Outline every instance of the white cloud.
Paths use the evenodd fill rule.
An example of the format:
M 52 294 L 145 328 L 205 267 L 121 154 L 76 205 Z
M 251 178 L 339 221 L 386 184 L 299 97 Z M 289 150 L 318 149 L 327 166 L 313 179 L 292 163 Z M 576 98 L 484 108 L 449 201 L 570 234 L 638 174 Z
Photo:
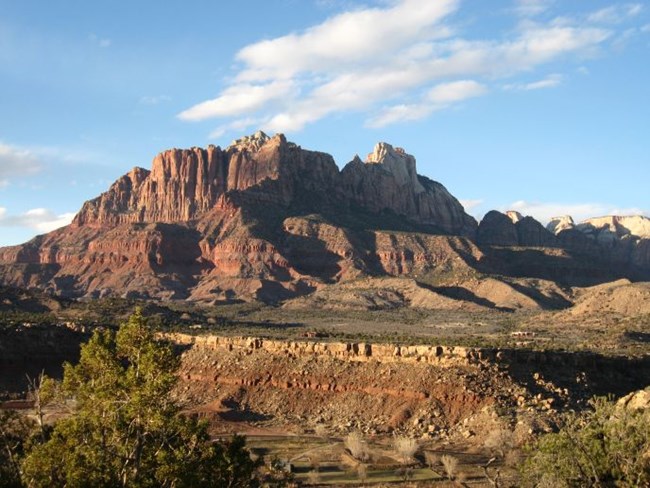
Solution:
M 348 112 L 369 113 L 366 125 L 376 127 L 402 121 L 422 119 L 454 102 L 453 96 L 459 97 L 457 101 L 484 94 L 486 85 L 497 79 L 512 79 L 511 85 L 523 91 L 557 86 L 562 80 L 556 75 L 531 83 L 520 82 L 515 77 L 525 72 L 529 76 L 543 65 L 592 52 L 615 34 L 615 30 L 595 26 L 584 19 L 562 18 L 539 23 L 536 19 L 515 17 L 515 28 L 498 34 L 494 39 L 466 40 L 451 23 L 450 16 L 459 10 L 459 0 L 383 0 L 373 7 L 358 8 L 341 13 L 305 30 L 254 43 L 243 48 L 237 54 L 237 70 L 227 86 L 214 98 L 195 105 L 177 115 L 181 120 L 198 121 L 214 118 L 226 119 L 209 136 L 218 137 L 241 126 L 240 121 L 255 120 L 263 130 L 293 132 L 330 115 Z M 519 14 L 536 15 L 548 9 L 554 0 L 518 0 L 515 5 Z M 436 92 L 436 86 L 445 86 L 449 93 Z M 448 98 L 444 103 L 435 97 Z
M 365 8 L 342 13 L 330 18 L 300 34 L 291 34 L 253 44 L 242 49 L 236 57 L 248 67 L 239 75 L 239 80 L 256 81 L 291 77 L 300 72 L 328 72 L 333 69 L 338 70 L 345 66 L 356 68 L 360 65 L 373 64 L 379 58 L 390 58 L 394 53 L 419 41 L 448 35 L 448 29 L 437 26 L 443 18 L 455 11 L 459 4 L 459 0 L 398 0 L 387 8 Z
M 367 126 L 377 128 L 386 126 L 394 123 L 407 121 L 418 120 L 426 117 L 435 111 L 443 109 L 455 103 L 487 93 L 487 89 L 484 85 L 472 80 L 462 80 L 454 82 L 445 83 L 435 86 L 429 90 L 421 103 L 417 104 L 405 104 L 397 105 L 385 108 L 377 115 L 371 118 L 366 122 Z
M 605 24 L 616 24 L 621 23 L 632 17 L 639 15 L 643 9 L 642 5 L 638 3 L 626 3 L 628 4 L 613 5 L 599 10 L 590 14 L 587 18 L 589 22 Z
M 435 109 L 432 105 L 420 104 L 403 104 L 385 108 L 377 115 L 367 120 L 366 124 L 368 127 L 379 128 L 399 122 L 403 122 L 416 120 L 420 120 L 430 115 Z
M 460 199 L 459 201 L 464 208 L 467 213 L 469 213 L 473 210 L 480 206 L 484 203 L 484 200 L 480 199 Z
M 646 24 L 641 27 L 641 32 L 646 33 L 650 32 L 650 23 L 648 24 Z
M 551 7 L 555 0 L 515 0 L 515 11 L 518 15 L 526 17 L 538 15 L 546 11 Z
M 74 217 L 75 213 L 56 214 L 50 210 L 43 208 L 37 208 L 29 210 L 23 214 L 15 215 L 8 215 L 6 208 L 0 207 L 0 227 L 25 227 L 36 230 L 41 233 L 46 233 L 69 224 Z
M 427 97 L 430 101 L 436 104 L 447 104 L 461 101 L 466 99 L 476 97 L 485 94 L 487 91 L 486 87 L 473 80 L 462 80 L 438 85 L 428 92 Z
M 242 119 L 237 119 L 227 124 L 224 124 L 216 128 L 210 133 L 209 138 L 212 139 L 216 139 L 231 131 L 241 132 L 251 127 L 255 127 L 262 123 L 261 119 L 251 118 L 246 118 Z
M 506 90 L 529 91 L 556 87 L 560 85 L 562 81 L 562 76 L 558 74 L 551 74 L 543 79 L 533 82 L 526 83 L 520 84 L 509 84 L 502 87 Z
M 248 83 L 232 86 L 223 91 L 219 97 L 198 104 L 182 112 L 178 116 L 181 120 L 192 121 L 198 121 L 211 118 L 233 116 L 254 112 L 273 100 L 286 97 L 291 93 L 293 86 L 292 81 L 280 80 L 265 84 L 253 85 Z
M 576 223 L 590 218 L 608 215 L 648 215 L 648 212 L 638 208 L 620 208 L 614 205 L 599 203 L 568 204 L 548 202 L 537 202 L 517 201 L 510 204 L 507 208 L 501 207 L 500 211 L 515 210 L 526 216 L 531 216 L 544 224 L 548 223 L 552 218 L 560 216 L 569 215 L 573 217 Z
M 39 159 L 33 151 L 29 149 L 11 145 L 0 143 L 0 186 L 4 186 L 8 185 L 10 178 L 31 175 L 37 173 L 42 169 L 42 165 Z

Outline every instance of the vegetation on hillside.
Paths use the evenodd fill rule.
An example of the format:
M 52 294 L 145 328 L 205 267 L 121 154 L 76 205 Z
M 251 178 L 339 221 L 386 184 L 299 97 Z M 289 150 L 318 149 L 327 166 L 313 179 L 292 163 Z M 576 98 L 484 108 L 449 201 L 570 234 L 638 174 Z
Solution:
M 169 345 L 155 340 L 139 310 L 115 333 L 109 331 L 95 332 L 90 341 L 82 347 L 80 362 L 76 365 L 66 364 L 63 380 L 54 396 L 51 380 L 45 380 L 35 387 L 46 389 L 47 395 L 41 395 L 43 402 L 55 399 L 72 408 L 72 414 L 57 422 L 53 428 L 28 424 L 14 414 L 3 414 L 0 427 L 2 486 L 61 487 L 93 486 L 98 487 L 190 487 L 211 486 L 252 487 L 259 485 L 257 473 L 258 462 L 252 460 L 243 439 L 236 436 L 227 441 L 211 442 L 207 430 L 207 424 L 183 415 L 170 394 L 176 382 L 179 359 Z
M 628 409 L 600 397 L 592 402 L 593 410 L 584 416 L 570 415 L 561 431 L 542 436 L 530 449 L 530 455 L 522 467 L 522 475 L 525 486 L 562 488 L 585 487 L 635 487 L 650 486 L 650 409 Z

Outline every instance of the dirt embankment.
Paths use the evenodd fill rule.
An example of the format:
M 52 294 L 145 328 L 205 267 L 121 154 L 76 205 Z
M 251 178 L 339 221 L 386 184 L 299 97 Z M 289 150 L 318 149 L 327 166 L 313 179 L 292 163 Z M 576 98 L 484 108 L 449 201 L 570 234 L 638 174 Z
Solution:
M 355 429 L 372 434 L 399 431 L 425 436 L 429 434 L 451 434 L 488 411 L 509 411 L 515 420 L 523 414 L 538 413 L 548 420 L 561 408 L 580 406 L 591 395 L 610 393 L 621 395 L 643 386 L 650 374 L 650 358 L 610 358 L 591 353 L 544 352 L 435 346 L 405 346 L 392 344 L 328 343 L 307 340 L 293 341 L 176 334 L 170 337 L 184 350 L 178 395 L 188 407 L 215 420 L 246 420 L 298 426 L 303 430 L 317 430 L 321 424 L 340 434 Z

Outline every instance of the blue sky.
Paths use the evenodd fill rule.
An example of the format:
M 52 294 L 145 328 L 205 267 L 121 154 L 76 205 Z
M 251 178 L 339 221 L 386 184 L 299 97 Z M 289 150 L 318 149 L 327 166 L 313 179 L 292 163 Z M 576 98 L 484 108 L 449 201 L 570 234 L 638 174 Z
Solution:
M 515 209 L 544 221 L 555 214 L 571 214 L 577 219 L 612 213 L 649 213 L 650 167 L 650 2 L 515 0 L 488 2 L 461 0 L 278 0 L 153 2 L 148 0 L 107 2 L 24 0 L 3 3 L 0 13 L 0 245 L 15 244 L 68 222 L 84 201 L 106 190 L 112 181 L 136 165 L 148 168 L 155 154 L 167 148 L 230 144 L 233 139 L 261 128 L 269 133 L 282 132 L 305 148 L 330 152 L 341 168 L 357 153 L 364 157 L 379 140 L 401 146 L 417 157 L 419 172 L 441 182 L 478 217 L 490 209 Z

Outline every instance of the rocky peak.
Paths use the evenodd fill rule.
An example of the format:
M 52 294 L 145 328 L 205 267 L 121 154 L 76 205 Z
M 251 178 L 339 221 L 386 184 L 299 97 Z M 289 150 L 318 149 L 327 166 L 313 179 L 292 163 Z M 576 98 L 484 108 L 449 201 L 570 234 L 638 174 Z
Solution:
M 384 169 L 393 175 L 397 184 L 401 186 L 410 186 L 416 194 L 426 191 L 418 180 L 415 159 L 412 155 L 406 153 L 403 148 L 396 148 L 384 142 L 380 142 L 375 147 L 372 153 L 368 154 L 365 164 L 379 164 Z
M 575 223 L 572 217 L 568 215 L 564 215 L 566 216 L 553 217 L 547 225 L 546 228 L 552 233 L 556 235 L 565 230 L 572 229 L 575 227 Z
M 518 246 L 518 237 L 516 228 L 512 219 L 507 215 L 495 210 L 486 213 L 479 225 L 477 235 L 477 241 L 480 245 L 499 246 Z
M 246 149 L 250 151 L 255 152 L 259 150 L 263 146 L 271 139 L 267 134 L 260 130 L 251 135 L 247 136 L 234 140 L 228 148 L 229 149 Z M 282 134 L 278 134 L 273 138 L 280 138 L 284 139 L 284 136 Z
M 514 224 L 516 224 L 522 220 L 524 218 L 522 214 L 517 211 L 510 210 L 506 212 L 506 214 L 511 220 Z
M 548 247 L 554 247 L 558 244 L 555 236 L 545 229 L 543 225 L 530 216 L 524 217 L 518 212 L 510 211 L 504 214 L 497 211 L 490 211 L 484 217 L 479 226 L 477 236 L 477 242 L 482 245 L 499 246 Z
M 578 225 L 578 229 L 587 234 L 612 234 L 619 238 L 628 236 L 640 238 L 650 238 L 650 218 L 639 215 L 634 216 L 608 216 L 589 219 L 584 221 Z

